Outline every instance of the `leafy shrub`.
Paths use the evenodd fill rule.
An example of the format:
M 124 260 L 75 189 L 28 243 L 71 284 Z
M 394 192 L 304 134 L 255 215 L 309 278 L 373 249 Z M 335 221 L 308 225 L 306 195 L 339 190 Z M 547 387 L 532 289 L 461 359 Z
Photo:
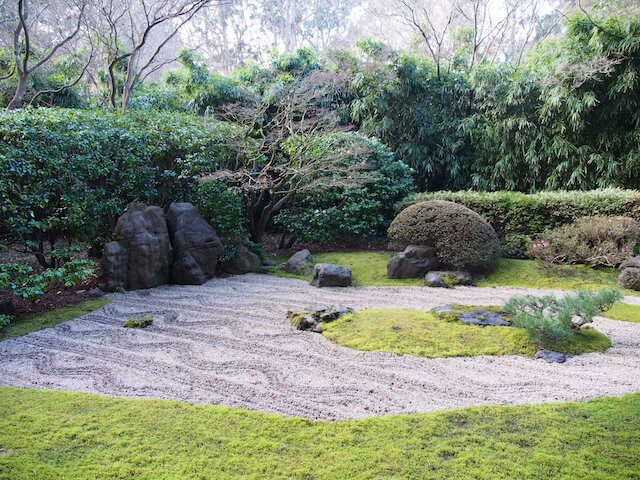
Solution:
M 414 191 L 411 169 L 404 163 L 396 160 L 391 152 L 377 140 L 367 138 L 360 135 L 339 133 L 331 135 L 331 141 L 335 142 L 335 148 L 347 148 L 356 151 L 361 150 L 366 153 L 353 155 L 347 161 L 351 164 L 367 164 L 371 171 L 371 179 L 362 185 L 318 191 L 313 189 L 298 196 L 290 207 L 278 214 L 274 220 L 275 225 L 296 239 L 306 241 L 329 242 L 340 236 L 358 237 L 368 239 L 384 237 L 386 231 L 394 216 L 394 205 L 409 193 Z
M 22 240 L 38 254 L 43 267 L 53 266 L 44 259 L 45 242 L 50 243 L 53 248 L 60 239 L 72 239 L 99 244 L 110 237 L 117 218 L 128 204 L 137 200 L 163 205 L 187 197 L 196 176 L 213 168 L 217 163 L 231 155 L 226 145 L 237 130 L 234 126 L 217 121 L 189 116 L 156 112 L 152 115 L 139 113 L 121 116 L 95 111 L 51 109 L 24 109 L 0 113 L 0 224 L 6 227 L 14 240 Z
M 224 182 L 217 180 L 212 180 L 200 184 L 194 189 L 193 198 L 193 203 L 205 219 L 215 228 L 218 235 L 225 239 L 241 239 L 246 237 L 244 206 L 243 206 L 241 197 L 229 189 Z
M 408 207 L 398 214 L 389 228 L 388 235 L 392 248 L 403 249 L 410 244 L 431 246 L 436 248 L 438 260 L 444 267 L 474 271 L 487 269 L 499 254 L 499 240 L 493 228 L 478 214 L 464 206 L 451 202 L 438 200 L 418 203 Z
M 507 258 L 524 259 L 529 258 L 532 241 L 531 237 L 527 235 L 517 234 L 510 234 L 503 237 L 501 244 L 501 252 L 500 256 Z
M 153 319 L 152 315 L 148 314 L 142 318 L 132 317 L 125 320 L 124 325 L 127 328 L 145 328 L 153 323 Z
M 553 191 L 530 194 L 503 191 L 497 192 L 460 191 L 454 192 L 446 191 L 422 193 L 407 198 L 400 205 L 404 207 L 418 202 L 432 200 L 446 200 L 465 205 L 487 219 L 503 241 L 504 253 L 516 259 L 527 252 L 526 237 L 537 238 L 547 230 L 569 224 L 582 217 L 603 215 L 612 216 L 627 216 L 640 219 L 640 192 L 634 190 L 603 189 L 588 191 Z
M 49 268 L 40 273 L 35 273 L 31 265 L 16 263 L 8 263 L 0 265 L 0 290 L 9 290 L 15 295 L 30 301 L 34 301 L 51 289 L 60 285 L 69 288 L 94 276 L 95 264 L 91 260 L 83 259 L 74 259 L 68 261 L 58 268 Z
M 582 290 L 559 299 L 552 295 L 542 297 L 530 296 L 519 296 L 513 297 L 505 304 L 504 309 L 511 317 L 512 325 L 525 329 L 532 341 L 541 346 L 547 346 L 570 339 L 580 327 L 593 321 L 593 317 L 611 308 L 615 302 L 622 298 L 621 290 L 609 289 L 598 292 Z
M 5 314 L 0 314 L 0 329 L 8 325 L 13 319 L 13 317 L 9 315 Z
M 531 251 L 533 257 L 549 263 L 566 264 L 586 264 L 592 266 L 616 267 L 635 253 L 637 247 L 640 243 L 640 224 L 631 218 L 625 217 L 584 217 L 569 225 L 565 225 L 546 234 L 543 239 L 533 243 Z

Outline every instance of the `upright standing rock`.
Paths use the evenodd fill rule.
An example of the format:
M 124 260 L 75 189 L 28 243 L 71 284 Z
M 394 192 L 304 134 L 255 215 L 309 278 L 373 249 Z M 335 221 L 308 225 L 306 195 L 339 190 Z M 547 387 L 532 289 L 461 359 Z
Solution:
M 128 289 L 138 289 L 151 288 L 168 282 L 173 251 L 169 237 L 164 212 L 160 207 L 138 203 L 130 206 L 125 213 L 118 219 L 114 233 L 115 241 L 106 245 L 102 261 L 103 269 L 102 285 L 105 290 L 112 291 L 119 288 Z
M 640 291 L 640 256 L 636 256 L 623 262 L 619 267 L 621 272 L 618 278 L 618 283 L 621 288 Z
M 218 256 L 223 253 L 224 247 L 217 235 L 215 229 L 204 220 L 195 206 L 190 203 L 172 203 L 169 208 L 167 216 L 169 231 L 175 252 L 173 265 L 171 267 L 171 279 L 173 283 L 198 285 L 204 283 L 215 275 Z

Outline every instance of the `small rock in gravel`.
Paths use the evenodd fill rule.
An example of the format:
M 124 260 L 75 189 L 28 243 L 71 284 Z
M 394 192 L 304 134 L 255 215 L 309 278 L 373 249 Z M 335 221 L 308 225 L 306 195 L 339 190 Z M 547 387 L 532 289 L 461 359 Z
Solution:
M 535 359 L 543 359 L 550 363 L 564 363 L 568 357 L 566 355 L 560 352 L 556 352 L 543 349 L 538 351 L 535 355 Z
M 323 264 L 316 264 L 314 268 L 314 275 L 310 285 L 317 287 L 347 287 L 352 285 L 352 273 L 350 269 L 332 264 L 321 263 Z
M 311 331 L 318 333 L 323 332 L 320 323 L 327 323 L 336 320 L 346 314 L 353 312 L 354 310 L 348 307 L 339 306 L 337 307 L 331 307 L 317 310 L 309 309 L 297 312 L 291 311 L 287 312 L 287 315 L 294 327 L 300 330 Z
M 99 288 L 96 288 L 83 292 L 83 296 L 89 298 L 100 298 L 104 296 L 105 294 L 106 293 Z

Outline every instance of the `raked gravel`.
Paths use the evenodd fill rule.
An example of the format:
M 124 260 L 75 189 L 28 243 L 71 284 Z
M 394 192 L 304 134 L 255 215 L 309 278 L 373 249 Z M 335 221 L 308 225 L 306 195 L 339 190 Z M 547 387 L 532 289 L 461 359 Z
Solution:
M 302 281 L 254 274 L 212 280 L 202 286 L 166 286 L 111 296 L 112 302 L 102 309 L 63 324 L 0 343 L 0 384 L 18 387 L 89 392 L 121 397 L 174 399 L 190 402 L 234 406 L 292 416 L 327 420 L 432 411 L 476 405 L 524 404 L 584 400 L 601 396 L 613 396 L 640 391 L 640 323 L 597 319 L 593 326 L 611 337 L 614 346 L 608 351 L 571 357 L 563 365 L 517 356 L 430 359 L 375 352 L 362 352 L 335 345 L 319 334 L 294 330 L 286 317 L 286 310 L 341 305 L 357 308 L 413 308 L 425 310 L 448 303 L 483 305 L 500 304 L 514 294 L 546 293 L 528 289 L 462 287 L 450 290 L 421 287 L 377 287 L 334 289 L 317 289 Z M 123 328 L 125 318 L 153 314 L 154 324 L 145 330 Z

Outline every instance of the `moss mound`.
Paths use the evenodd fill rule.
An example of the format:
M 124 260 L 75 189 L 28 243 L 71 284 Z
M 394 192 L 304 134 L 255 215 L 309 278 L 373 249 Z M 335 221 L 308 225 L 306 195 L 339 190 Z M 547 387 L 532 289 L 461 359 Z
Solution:
M 468 325 L 448 318 L 441 318 L 433 312 L 405 309 L 365 309 L 345 316 L 331 323 L 325 324 L 323 335 L 335 343 L 355 350 L 391 352 L 402 355 L 407 354 L 431 358 L 465 356 L 496 355 L 518 355 L 533 356 L 540 347 L 530 341 L 524 328 Z M 604 351 L 612 345 L 607 336 L 591 328 L 582 328 L 570 340 L 542 346 L 547 349 L 562 352 L 569 355 L 577 355 L 583 353 Z M 497 311 L 499 307 L 481 307 L 490 311 Z M 460 307 L 464 310 L 471 311 L 477 307 Z
M 391 247 L 400 250 L 409 245 L 425 245 L 435 247 L 439 261 L 444 268 L 477 271 L 488 270 L 498 256 L 500 243 L 495 231 L 481 216 L 468 208 L 453 202 L 436 200 L 417 203 L 406 208 L 396 216 L 388 231 L 388 236 Z

